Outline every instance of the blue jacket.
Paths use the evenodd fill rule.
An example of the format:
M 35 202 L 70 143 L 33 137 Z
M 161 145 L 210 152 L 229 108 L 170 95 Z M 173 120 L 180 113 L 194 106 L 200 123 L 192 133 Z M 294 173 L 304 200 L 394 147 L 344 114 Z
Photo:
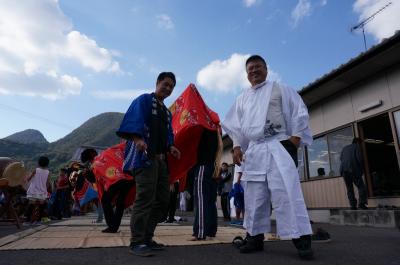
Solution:
M 135 145 L 131 139 L 132 135 L 137 135 L 143 138 L 147 145 L 149 145 L 152 114 L 157 114 L 157 101 L 154 92 L 150 94 L 144 94 L 133 100 L 122 121 L 120 127 L 116 133 L 121 138 L 127 139 L 125 150 L 123 168 L 124 171 L 130 171 L 136 168 L 141 168 L 150 166 L 151 160 L 147 157 L 146 153 L 137 151 Z M 167 140 L 168 146 L 173 145 L 174 139 L 171 122 L 172 118 L 171 112 L 168 109 L 168 131 Z

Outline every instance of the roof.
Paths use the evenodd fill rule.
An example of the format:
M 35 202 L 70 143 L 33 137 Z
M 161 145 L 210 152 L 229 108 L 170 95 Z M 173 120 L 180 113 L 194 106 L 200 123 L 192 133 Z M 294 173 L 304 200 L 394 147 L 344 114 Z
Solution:
M 397 31 L 392 37 L 385 39 L 377 45 L 373 46 L 365 52 L 360 53 L 358 56 L 351 59 L 346 63 L 341 65 L 337 68 L 317 79 L 313 82 L 302 88 L 299 92 L 307 106 L 310 106 L 321 100 L 334 94 L 341 90 L 349 87 L 356 83 L 361 81 L 372 75 L 380 72 L 394 65 L 399 64 L 400 60 L 400 31 Z

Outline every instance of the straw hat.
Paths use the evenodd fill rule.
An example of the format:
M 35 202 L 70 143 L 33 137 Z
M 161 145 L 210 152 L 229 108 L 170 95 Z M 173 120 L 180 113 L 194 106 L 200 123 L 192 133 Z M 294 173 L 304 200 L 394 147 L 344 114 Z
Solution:
M 0 157 L 0 178 L 2 178 L 2 175 L 6 167 L 13 162 L 15 162 L 17 161 L 13 159 L 8 157 Z
M 5 168 L 3 174 L 3 178 L 8 180 L 8 186 L 13 187 L 15 187 L 19 185 L 24 185 L 25 183 L 25 178 L 27 174 L 27 173 L 22 162 L 12 162 Z

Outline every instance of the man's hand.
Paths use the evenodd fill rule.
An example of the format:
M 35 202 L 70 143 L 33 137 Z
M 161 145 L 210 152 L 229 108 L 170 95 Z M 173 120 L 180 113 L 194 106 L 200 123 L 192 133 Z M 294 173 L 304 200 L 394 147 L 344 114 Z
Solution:
M 181 154 L 180 152 L 176 147 L 172 146 L 170 148 L 170 152 L 173 157 L 177 159 L 180 159 Z
M 236 146 L 238 147 L 234 147 L 232 157 L 233 155 L 233 160 L 234 164 L 236 164 L 240 166 L 242 161 L 243 161 L 243 154 L 240 146 Z
M 289 138 L 289 142 L 290 140 L 298 149 L 300 145 L 301 138 L 296 136 L 292 136 Z
M 143 139 L 141 138 L 137 138 L 133 140 L 135 141 L 134 142 L 137 150 L 143 152 L 147 150 L 147 145 Z

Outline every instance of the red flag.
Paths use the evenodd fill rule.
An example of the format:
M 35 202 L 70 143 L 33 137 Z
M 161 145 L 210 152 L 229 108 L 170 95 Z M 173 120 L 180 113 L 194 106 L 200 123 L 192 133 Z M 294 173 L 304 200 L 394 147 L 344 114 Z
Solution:
M 105 190 L 106 192 L 109 188 L 111 186 L 120 180 L 133 180 L 132 176 L 124 173 L 122 168 L 124 160 L 125 143 L 121 143 L 107 149 L 95 158 L 93 164 L 93 172 L 96 178 L 96 182 L 100 201 Z M 127 197 L 125 201 L 125 208 L 133 204 L 135 197 L 135 187 L 133 186 L 130 190 Z
M 182 190 L 186 181 L 186 173 L 196 164 L 197 158 L 197 152 L 198 146 L 203 129 L 215 130 L 215 131 L 220 129 L 218 114 L 213 111 L 206 105 L 194 84 L 190 84 L 171 106 L 170 110 L 172 113 L 172 125 L 175 137 L 174 145 L 180 150 L 181 154 L 180 160 L 177 160 L 169 155 L 168 157 L 170 176 L 170 184 L 180 179 L 180 189 Z

